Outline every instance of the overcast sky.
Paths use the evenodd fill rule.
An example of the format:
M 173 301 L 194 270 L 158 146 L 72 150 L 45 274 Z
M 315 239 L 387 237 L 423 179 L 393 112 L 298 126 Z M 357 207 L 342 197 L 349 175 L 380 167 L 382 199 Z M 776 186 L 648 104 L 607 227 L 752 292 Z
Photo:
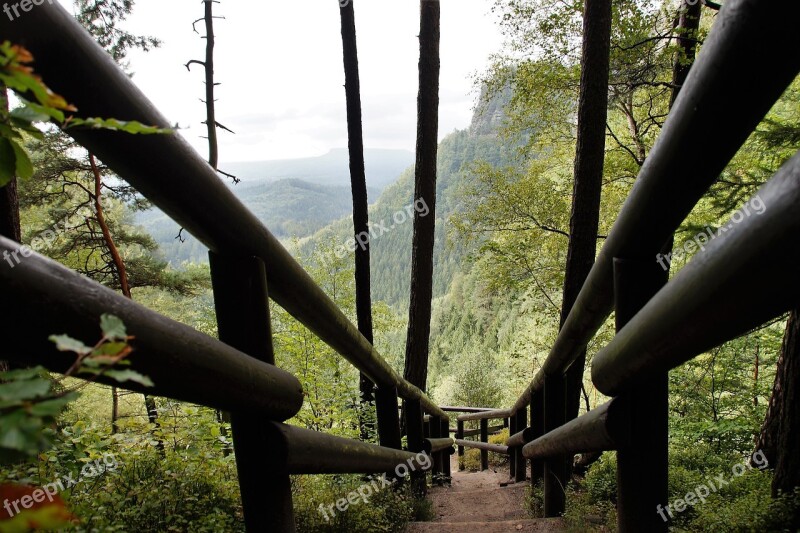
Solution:
M 223 132 L 220 139 L 221 161 L 246 161 L 314 156 L 347 145 L 344 85 L 338 0 L 260 1 L 221 0 L 214 12 L 227 18 L 216 22 L 216 64 L 218 121 L 238 133 L 234 136 Z M 418 0 L 355 0 L 366 148 L 415 149 L 419 13 Z M 136 0 L 135 11 L 126 28 L 133 32 L 155 36 L 163 41 L 162 47 L 146 54 L 134 53 L 130 59 L 135 81 L 171 122 L 187 128 L 181 132 L 203 154 L 208 153 L 203 134 L 205 110 L 199 99 L 204 93 L 202 68 L 195 66 L 190 74 L 183 65 L 190 59 L 203 59 L 205 41 L 192 31 L 191 22 L 202 15 L 203 7 L 199 0 Z M 490 54 L 498 51 L 502 39 L 490 9 L 494 0 L 442 0 L 441 83 L 440 137 L 468 125 L 475 99 L 472 75 L 484 69 Z M 71 9 L 72 0 L 60 0 Z

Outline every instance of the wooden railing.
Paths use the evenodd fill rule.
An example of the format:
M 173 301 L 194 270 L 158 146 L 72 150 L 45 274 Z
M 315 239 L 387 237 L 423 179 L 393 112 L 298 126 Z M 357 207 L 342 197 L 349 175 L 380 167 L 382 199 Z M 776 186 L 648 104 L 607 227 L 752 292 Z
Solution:
M 13 269 L 0 267 L 0 291 L 15 307 L 0 323 L 3 344 L 0 358 L 63 372 L 70 362 L 48 343 L 49 334 L 66 332 L 77 338 L 96 338 L 100 315 L 111 312 L 121 318 L 136 338 L 132 368 L 151 377 L 156 385 L 145 392 L 229 411 L 247 531 L 295 531 L 289 476 L 293 474 L 389 472 L 423 452 L 434 456 L 434 471 L 447 476 L 454 442 L 448 435 L 449 417 L 429 397 L 395 371 L 264 226 L 219 179 L 213 169 L 179 135 L 135 136 L 110 131 L 69 129 L 74 138 L 210 249 L 210 265 L 219 333 L 219 341 L 144 308 L 44 257 L 34 254 Z M 169 128 L 168 122 L 84 29 L 60 5 L 44 3 L 12 22 L 0 18 L 0 37 L 24 46 L 34 54 L 36 72 L 78 109 L 81 117 L 111 117 Z M 283 423 L 300 411 L 304 394 L 297 379 L 274 365 L 268 298 L 274 300 L 375 383 L 379 446 L 290 426 Z M 404 399 L 409 450 L 402 450 L 397 397 Z M 20 244 L 0 237 L 0 251 L 16 251 Z M 423 414 L 430 414 L 428 439 L 423 432 Z
M 766 207 L 762 214 L 754 214 L 752 208 L 737 212 L 671 281 L 656 259 L 675 231 L 731 160 L 739 148 L 800 71 L 800 49 L 788 18 L 798 20 L 800 4 L 792 1 L 726 0 L 692 70 L 607 239 L 544 364 L 511 408 L 460 415 L 457 423 L 510 417 L 511 435 L 507 442 L 514 478 L 525 480 L 526 460 L 531 460 L 531 481 L 544 480 L 544 516 L 553 517 L 563 513 L 571 459 L 575 453 L 617 450 L 618 469 L 618 528 L 620 532 L 667 531 L 667 524 L 657 515 L 657 506 L 667 504 L 668 444 L 667 412 L 668 391 L 667 372 L 711 348 L 732 339 L 788 311 L 800 301 L 800 279 L 797 275 L 800 253 L 800 154 L 787 162 L 755 196 Z M 566 421 L 566 372 L 613 310 L 618 335 L 593 358 L 591 379 L 598 390 L 614 399 L 574 420 Z
M 793 307 L 799 298 L 800 155 L 789 161 L 757 194 L 767 208 L 761 215 L 737 218 L 669 282 L 656 256 L 800 69 L 795 23 L 800 17 L 800 4 L 793 0 L 727 0 L 676 103 L 544 364 L 514 405 L 506 410 L 480 410 L 458 416 L 458 444 L 465 447 L 463 421 L 479 420 L 483 450 L 490 419 L 509 419 L 511 434 L 506 444 L 515 479 L 525 478 L 527 460 L 531 460 L 531 480 L 544 479 L 545 516 L 563 513 L 570 458 L 577 452 L 618 450 L 619 531 L 665 531 L 654 509 L 667 498 L 667 371 L 708 349 L 744 333 Z M 234 443 L 248 531 L 294 531 L 289 474 L 388 471 L 426 449 L 435 456 L 434 469 L 444 474 L 449 470 L 449 416 L 420 390 L 399 376 L 252 213 L 222 184 L 208 164 L 177 135 L 135 137 L 113 132 L 75 129 L 69 132 L 140 192 L 209 247 L 220 342 L 143 308 L 43 257 L 32 255 L 14 269 L 0 268 L 0 290 L 15 309 L 1 322 L 2 357 L 63 372 L 70 363 L 45 340 L 56 330 L 91 339 L 102 312 L 118 314 L 137 337 L 133 368 L 152 377 L 157 386 L 147 392 L 231 411 Z M 272 298 L 374 382 L 381 447 L 284 425 L 303 405 L 299 381 L 274 366 L 267 297 Z M 168 127 L 167 121 L 62 7 L 45 3 L 12 23 L 0 18 L 0 37 L 26 46 L 35 55 L 37 72 L 86 116 L 112 117 Z M 565 373 L 613 310 L 616 314 L 618 335 L 593 358 L 592 379 L 597 389 L 615 399 L 575 420 L 566 421 Z M 404 399 L 409 450 L 401 451 L 397 398 Z M 19 244 L 0 238 L 0 252 L 16 250 Z M 427 441 L 422 418 L 429 413 Z

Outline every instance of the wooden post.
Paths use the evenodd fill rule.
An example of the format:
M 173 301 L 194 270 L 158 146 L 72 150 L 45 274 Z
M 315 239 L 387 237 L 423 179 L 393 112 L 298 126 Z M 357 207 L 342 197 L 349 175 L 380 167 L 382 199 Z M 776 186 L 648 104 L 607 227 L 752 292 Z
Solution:
M 441 452 L 441 458 L 443 469 L 443 483 L 451 484 L 451 457 L 450 453 L 451 449 L 446 450 Z M 442 437 L 449 437 L 449 420 L 443 418 L 441 422 L 441 430 L 440 432 Z
M 424 429 L 423 424 L 423 413 L 421 407 L 420 402 L 416 400 L 406 400 L 405 405 L 405 410 L 408 450 L 414 453 L 419 453 L 423 452 Z M 423 498 L 427 491 L 427 473 L 419 470 L 415 470 L 411 472 L 412 491 L 417 498 Z
M 460 420 L 457 420 L 457 431 L 456 435 L 457 439 L 462 440 L 464 439 L 464 422 Z M 459 466 L 459 471 L 464 470 L 463 459 L 465 451 L 464 446 L 459 445 L 457 449 L 458 450 Z
M 263 429 L 268 420 L 234 411 L 231 415 L 232 433 L 246 528 L 248 532 L 271 531 L 283 533 L 293 533 L 295 529 L 290 480 L 286 464 L 287 452 L 283 442 Z M 265 265 L 260 259 L 252 257 L 233 257 L 209 252 L 211 274 L 220 340 L 259 360 L 274 365 L 274 360 Z
M 668 531 L 668 523 L 659 513 L 669 519 L 664 508 L 667 504 L 668 492 L 668 375 L 666 372 L 639 385 L 622 396 L 630 399 L 631 411 L 630 429 L 631 439 L 630 446 L 617 450 L 618 528 L 619 533 L 628 533 L 641 531 L 664 532 Z M 614 269 L 616 313 L 616 327 L 618 332 L 632 318 L 667 281 L 668 273 L 651 256 L 639 259 L 614 259 Z
M 510 471 L 509 476 L 509 480 L 514 480 L 516 473 L 516 468 L 517 454 L 515 453 L 516 447 L 509 447 L 509 455 L 508 453 Z M 510 417 L 509 430 L 509 435 L 514 435 L 519 431 L 518 426 L 516 413 Z
M 531 402 L 530 419 L 530 426 L 533 430 L 532 436 L 534 440 L 544 434 L 544 395 L 541 390 L 533 394 Z M 543 478 L 544 472 L 544 459 L 533 459 L 531 462 L 531 484 L 535 485 L 539 480 Z
M 563 454 L 546 458 L 544 465 L 544 516 L 548 518 L 561 516 L 565 509 L 565 490 L 568 479 L 567 456 Z M 564 375 L 554 375 L 545 377 L 544 388 L 544 406 L 545 432 L 549 432 L 563 425 L 566 421 L 566 380 Z
M 522 446 L 514 447 L 515 465 L 515 473 L 514 478 L 516 482 L 524 482 L 527 477 L 527 461 L 524 457 L 522 451 Z M 517 422 L 516 432 L 522 431 L 526 428 L 527 414 L 527 408 L 522 408 L 517 411 L 515 418 Z
M 441 452 L 432 452 L 433 464 L 433 480 L 437 485 L 441 485 L 441 477 L 443 473 L 442 454 Z M 428 422 L 429 432 L 429 438 L 433 439 L 441 437 L 441 418 L 433 415 L 432 414 Z
M 377 422 L 378 426 L 379 440 L 381 446 L 396 449 L 402 449 L 401 439 L 400 422 L 397 391 L 395 387 L 388 388 L 384 387 L 378 387 L 375 392 Z
M 488 443 L 488 420 L 484 418 L 480 420 L 480 438 L 481 442 Z M 488 451 L 484 450 L 481 450 L 481 470 L 488 470 Z

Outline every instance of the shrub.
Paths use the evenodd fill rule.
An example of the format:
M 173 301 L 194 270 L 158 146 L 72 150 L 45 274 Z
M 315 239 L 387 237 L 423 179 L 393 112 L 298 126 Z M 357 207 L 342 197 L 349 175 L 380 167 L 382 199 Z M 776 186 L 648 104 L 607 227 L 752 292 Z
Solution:
M 292 490 L 294 498 L 297 530 L 310 533 L 343 533 L 353 531 L 385 532 L 390 533 L 403 531 L 410 520 L 429 518 L 431 513 L 424 503 L 416 502 L 410 493 L 410 485 L 406 483 L 397 486 L 385 487 L 369 496 L 367 503 L 359 501 L 348 506 L 345 511 L 335 510 L 335 514 L 331 517 L 329 507 L 370 481 L 355 475 L 334 475 L 328 476 L 318 475 L 316 476 L 295 476 L 292 481 Z M 325 514 L 320 510 L 320 506 L 329 511 Z

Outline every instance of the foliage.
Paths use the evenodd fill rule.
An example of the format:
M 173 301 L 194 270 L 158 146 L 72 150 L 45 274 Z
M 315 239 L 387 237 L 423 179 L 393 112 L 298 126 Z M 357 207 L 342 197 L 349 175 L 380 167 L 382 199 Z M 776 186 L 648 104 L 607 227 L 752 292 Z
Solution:
M 62 388 L 60 380 L 53 380 L 41 366 L 36 368 L 14 370 L 0 373 L 0 427 L 2 436 L 0 440 L 0 463 L 8 463 L 26 456 L 33 457 L 53 445 L 53 433 L 50 428 L 69 403 L 75 401 L 78 395 L 76 391 Z M 76 353 L 76 359 L 64 376 L 89 375 L 96 379 L 101 376 L 106 376 L 119 382 L 134 381 L 146 386 L 153 386 L 149 378 L 129 369 L 119 369 L 130 363 L 126 359 L 133 350 L 129 343 L 132 338 L 127 336 L 125 327 L 121 320 L 111 315 L 102 315 L 100 324 L 103 335 L 100 341 L 91 348 L 66 335 L 51 336 L 51 340 L 60 351 Z
M 463 456 L 458 458 L 459 469 L 464 469 L 473 472 L 481 471 L 481 452 L 477 449 L 467 447 Z M 488 456 L 490 468 L 500 468 L 508 464 L 508 456 L 490 452 Z M 492 444 L 504 445 L 509 435 L 509 430 L 505 429 L 495 434 L 489 435 L 488 441 Z
M 53 120 L 64 128 L 83 127 L 93 129 L 107 129 L 134 134 L 158 134 L 171 133 L 171 130 L 148 126 L 135 121 L 123 121 L 115 119 L 91 118 L 80 118 L 65 115 L 65 111 L 73 112 L 78 110 L 68 103 L 63 97 L 52 92 L 39 77 L 33 74 L 33 69 L 30 65 L 34 60 L 33 55 L 22 47 L 6 41 L 0 44 L 0 157 L 0 187 L 5 186 L 15 175 L 24 180 L 33 176 L 34 169 L 31 159 L 23 144 L 25 133 L 39 139 L 43 136 L 34 124 Z M 9 111 L 5 87 L 13 89 L 20 95 L 21 107 Z M 30 95 L 37 101 L 33 102 L 24 97 Z
M 161 43 L 158 39 L 148 36 L 137 36 L 119 27 L 131 14 L 135 4 L 135 0 L 75 0 L 76 14 L 76 19 L 96 40 L 100 46 L 107 50 L 116 63 L 126 67 L 125 59 L 131 49 L 139 49 L 145 51 L 158 47 Z
M 345 512 L 336 511 L 335 515 L 327 520 L 320 510 L 320 506 L 326 508 L 357 489 L 366 482 L 362 476 L 342 475 L 330 476 L 318 475 L 316 476 L 294 476 L 292 482 L 292 492 L 295 503 L 296 517 L 298 531 L 313 533 L 332 533 L 350 531 L 391 532 L 403 532 L 408 522 L 416 518 L 419 511 L 411 494 L 409 484 L 385 488 L 370 496 L 368 504 L 360 502 L 349 506 Z

